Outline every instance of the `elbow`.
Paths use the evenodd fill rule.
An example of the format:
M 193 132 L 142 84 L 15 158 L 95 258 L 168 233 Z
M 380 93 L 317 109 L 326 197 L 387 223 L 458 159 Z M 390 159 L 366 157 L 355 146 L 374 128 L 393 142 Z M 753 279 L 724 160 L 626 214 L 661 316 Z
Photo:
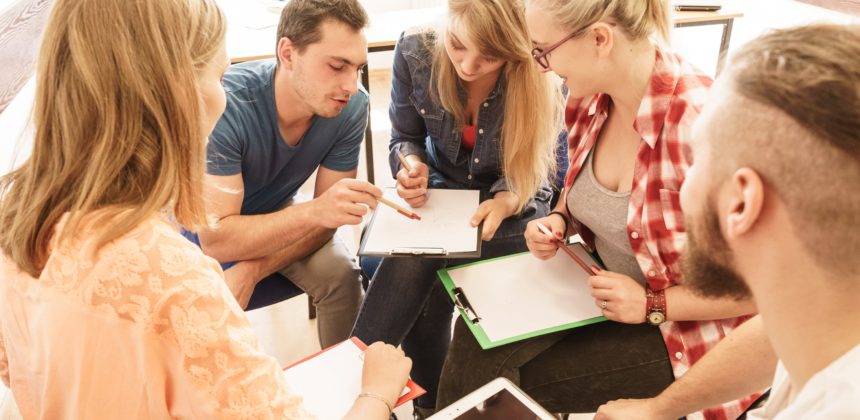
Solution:
M 226 245 L 228 241 L 224 240 L 219 234 L 211 231 L 205 233 L 201 232 L 198 235 L 200 247 L 204 254 L 214 259 L 220 263 L 225 263 L 235 261 L 230 254 L 229 256 L 228 248 Z

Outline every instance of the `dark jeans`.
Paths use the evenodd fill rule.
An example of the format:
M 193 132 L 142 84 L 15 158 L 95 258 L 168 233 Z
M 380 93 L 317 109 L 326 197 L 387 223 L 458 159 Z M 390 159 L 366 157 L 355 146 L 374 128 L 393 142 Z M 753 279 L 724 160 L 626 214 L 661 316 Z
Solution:
M 470 262 L 527 251 L 523 233 L 528 220 L 546 215 L 549 208 L 545 202 L 539 205 L 539 210 L 521 218 L 509 218 L 502 222 L 493 239 L 482 244 L 482 256 L 478 259 L 453 259 L 406 257 L 384 258 L 371 281 L 352 333 L 366 343 L 381 341 L 397 346 L 402 345 L 404 352 L 414 361 L 410 377 L 428 391 L 416 400 L 416 405 L 427 408 L 434 407 L 439 378 L 451 338 L 451 327 L 453 304 L 436 273 L 440 269 Z
M 458 319 L 449 353 L 445 361 L 438 392 L 437 407 L 441 409 L 500 375 L 510 379 L 550 412 L 563 413 L 594 412 L 602 403 L 619 398 L 642 398 L 655 396 L 675 380 L 662 336 L 658 328 L 644 324 L 625 324 L 608 321 L 534 338 L 487 350 L 482 349 L 462 319 Z

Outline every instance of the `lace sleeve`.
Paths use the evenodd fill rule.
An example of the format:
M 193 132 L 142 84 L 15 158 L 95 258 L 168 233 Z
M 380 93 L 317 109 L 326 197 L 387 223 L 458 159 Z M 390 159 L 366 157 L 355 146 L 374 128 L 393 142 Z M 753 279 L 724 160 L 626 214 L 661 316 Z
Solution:
M 220 268 L 182 238 L 157 246 L 149 252 L 152 272 L 162 288 L 161 298 L 153 309 L 153 323 L 157 334 L 167 340 L 168 345 L 177 346 L 183 358 L 182 367 L 189 383 L 201 394 L 209 399 L 205 404 L 213 404 L 218 417 L 234 419 L 258 419 L 277 418 L 300 419 L 313 418 L 301 408 L 301 398 L 290 394 L 278 363 L 271 357 L 263 353 L 244 313 L 226 287 Z

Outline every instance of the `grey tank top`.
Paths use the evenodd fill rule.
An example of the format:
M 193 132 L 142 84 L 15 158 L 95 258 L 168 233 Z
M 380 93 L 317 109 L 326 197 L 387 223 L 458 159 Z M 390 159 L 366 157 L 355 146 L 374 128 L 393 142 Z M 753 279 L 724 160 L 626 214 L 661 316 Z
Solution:
M 608 270 L 626 275 L 636 280 L 641 284 L 645 284 L 645 277 L 633 253 L 627 234 L 627 220 L 630 192 L 621 193 L 609 190 L 599 183 L 594 175 L 593 166 L 593 150 L 588 156 L 583 168 L 579 173 L 573 183 L 567 198 L 567 206 L 570 213 L 576 219 L 594 233 L 596 251 L 606 266 Z

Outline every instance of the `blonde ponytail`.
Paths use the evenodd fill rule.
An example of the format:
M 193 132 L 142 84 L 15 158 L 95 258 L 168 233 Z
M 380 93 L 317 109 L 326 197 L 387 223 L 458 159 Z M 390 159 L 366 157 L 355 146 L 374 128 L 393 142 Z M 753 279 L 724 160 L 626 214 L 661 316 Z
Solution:
M 575 1 L 565 0 L 529 0 L 545 10 L 549 11 L 557 22 L 571 33 L 582 29 L 603 19 L 611 19 L 629 36 L 634 39 L 643 39 L 655 34 L 665 42 L 669 43 L 670 21 L 668 0 L 579 0 Z

